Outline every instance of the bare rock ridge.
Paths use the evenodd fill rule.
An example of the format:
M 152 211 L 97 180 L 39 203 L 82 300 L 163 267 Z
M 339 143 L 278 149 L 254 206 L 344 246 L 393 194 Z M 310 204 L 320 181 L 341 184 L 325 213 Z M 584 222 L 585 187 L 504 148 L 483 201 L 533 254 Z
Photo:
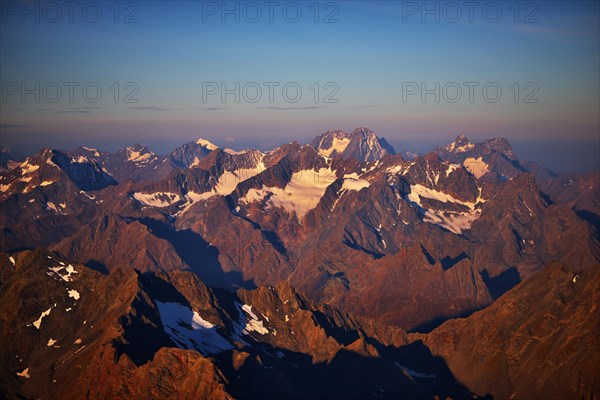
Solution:
M 317 137 L 312 141 L 311 145 L 318 150 L 320 154 L 327 156 L 340 156 L 343 158 L 352 158 L 366 162 L 375 161 L 387 154 L 395 155 L 395 151 L 385 139 L 377 137 L 374 132 L 366 128 L 358 128 L 348 134 L 340 130 L 329 131 Z
M 47 251 L 35 250 L 1 256 L 3 276 L 0 300 L 3 304 L 1 345 L 2 358 L 0 390 L 9 396 L 56 398 L 163 398 L 307 398 L 430 398 L 434 397 L 473 398 L 472 394 L 457 382 L 441 360 L 431 356 L 425 347 L 408 346 L 407 337 L 402 330 L 386 326 L 314 303 L 285 283 L 236 293 L 216 291 L 207 287 L 193 273 L 177 271 L 167 274 L 142 274 L 125 268 L 103 275 Z M 427 369 L 417 370 L 415 362 Z
M 550 261 L 568 261 L 583 265 L 597 264 L 600 254 L 598 240 L 598 187 L 592 178 L 581 179 L 574 190 L 559 191 L 565 186 L 551 180 L 541 181 L 520 162 L 505 139 L 495 139 L 473 144 L 464 135 L 437 151 L 408 161 L 388 150 L 382 140 L 365 127 L 348 134 L 335 130 L 316 137 L 311 146 L 292 142 L 265 153 L 254 150 L 236 151 L 220 148 L 204 139 L 188 143 L 164 158 L 137 144 L 113 154 L 83 147 L 67 153 L 46 149 L 0 176 L 3 189 L 0 212 L 3 233 L 0 244 L 5 251 L 44 246 L 60 252 L 70 259 L 104 272 L 128 266 L 142 271 L 192 270 L 208 285 L 233 289 L 289 281 L 313 299 L 410 330 L 427 331 L 449 318 L 467 315 L 486 306 Z
M 596 369 L 600 361 L 600 343 L 598 339 L 600 320 L 597 310 L 600 299 L 598 288 L 600 281 L 600 268 L 581 269 L 577 267 L 558 264 L 551 264 L 509 292 L 488 308 L 472 315 L 468 318 L 448 321 L 428 335 L 412 335 L 410 340 L 421 341 L 435 354 L 444 358 L 459 380 L 478 393 L 490 393 L 496 398 L 574 398 L 593 399 L 600 390 L 600 379 Z

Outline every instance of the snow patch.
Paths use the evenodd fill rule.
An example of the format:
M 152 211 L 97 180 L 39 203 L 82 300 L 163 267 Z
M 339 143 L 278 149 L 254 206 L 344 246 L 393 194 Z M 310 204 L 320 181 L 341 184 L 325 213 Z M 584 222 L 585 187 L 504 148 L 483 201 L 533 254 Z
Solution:
M 465 230 L 469 230 L 471 227 L 473 222 L 479 218 L 480 214 L 479 210 L 467 213 L 465 212 L 460 213 L 450 212 L 430 211 L 428 210 L 424 219 L 425 222 L 429 222 L 443 227 L 456 234 L 460 234 Z
M 244 333 L 248 334 L 249 331 L 254 331 L 262 335 L 269 333 L 268 329 L 263 326 L 263 321 L 259 320 L 257 316 L 252 312 L 252 306 L 245 304 L 240 308 L 251 317 L 250 320 L 246 320 L 245 328 Z
M 460 168 L 460 165 L 456 164 L 450 164 L 447 166 L 446 173 L 446 177 L 448 177 L 451 173 Z
M 43 318 L 50 315 L 51 311 L 54 307 L 53 305 L 52 307 L 41 313 L 40 317 L 35 321 L 33 323 L 34 327 L 36 327 L 39 331 Z
M 47 202 L 46 205 L 46 209 L 50 211 L 54 211 L 55 213 L 60 214 L 61 213 L 57 206 L 52 202 Z
M 476 209 L 475 206 L 479 201 L 484 202 L 485 200 L 478 198 L 476 203 L 466 202 L 456 199 L 450 195 L 433 189 L 428 188 L 420 184 L 411 185 L 411 193 L 407 195 L 408 200 L 416 204 L 421 208 L 425 210 L 425 216 L 423 221 L 439 225 L 456 234 L 461 234 L 463 230 L 469 230 L 473 222 L 478 219 L 481 213 L 481 209 Z M 429 198 L 444 203 L 448 202 L 458 204 L 467 207 L 469 211 L 461 212 L 436 210 L 431 208 L 427 209 L 421 204 L 421 198 Z
M 455 141 L 444 147 L 448 151 L 457 153 L 466 152 L 474 148 L 474 144 L 468 142 L 462 145 L 458 146 L 456 142 L 457 141 Z M 461 139 L 465 140 L 467 139 L 463 136 L 465 135 L 460 135 Z
M 23 371 L 19 372 L 16 373 L 17 376 L 22 377 L 28 379 L 30 378 L 29 369 L 30 368 L 25 368 Z
M 57 277 L 67 282 L 71 282 L 73 279 L 71 275 L 75 273 L 78 273 L 70 263 L 68 266 L 64 267 L 64 263 L 60 262 L 62 265 L 54 267 L 49 267 L 48 269 L 52 272 L 46 273 L 50 276 Z M 65 273 L 66 271 L 66 275 L 62 273 L 63 269 Z
M 201 138 L 196 141 L 196 144 L 198 144 L 212 151 L 218 149 L 218 146 L 215 145 L 209 141 Z
M 133 194 L 133 198 L 145 205 L 160 208 L 169 206 L 181 200 L 180 196 L 174 193 L 166 192 L 160 192 L 149 194 L 137 192 Z
M 155 300 L 164 330 L 174 342 L 179 347 L 183 349 L 195 349 L 204 355 L 216 354 L 234 348 L 218 331 L 218 327 L 205 320 L 196 312 L 185 306 L 178 303 L 163 303 Z
M 73 158 L 71 159 L 71 163 L 75 162 L 76 163 L 87 163 L 91 161 L 86 157 L 84 156 L 78 156 L 77 158 Z
M 10 255 L 9 259 L 13 265 L 14 267 L 15 263 L 15 259 L 11 256 Z
M 260 189 L 251 189 L 239 200 L 243 203 L 251 203 L 257 201 L 261 201 L 268 197 L 268 203 L 272 206 L 282 208 L 290 213 L 294 212 L 299 220 L 303 219 L 307 212 L 316 207 L 328 187 L 335 179 L 335 172 L 327 168 L 322 168 L 317 171 L 311 170 L 305 170 L 294 173 L 289 183 L 283 189 L 276 187 L 268 187 L 264 186 Z
M 236 188 L 238 184 L 262 172 L 265 168 L 263 163 L 261 162 L 255 168 L 241 169 L 233 171 L 225 171 L 219 178 L 216 184 L 211 191 L 201 193 L 197 193 L 192 191 L 188 192 L 185 196 L 186 202 L 180 210 L 176 214 L 176 216 L 183 214 L 194 204 L 201 201 L 207 200 L 215 196 L 226 196 L 231 194 Z
M 190 163 L 190 168 L 197 166 L 200 164 L 200 159 L 196 156 L 193 161 L 191 165 Z
M 227 148 L 223 150 L 226 153 L 233 155 L 242 155 L 247 153 L 249 151 L 247 150 L 237 151 Z
M 232 193 L 240 182 L 242 182 L 250 178 L 255 176 L 264 170 L 264 164 L 260 163 L 256 168 L 243 169 L 239 169 L 234 171 L 226 171 L 220 176 L 218 181 L 211 193 L 213 195 L 219 195 L 226 196 Z
M 342 189 L 357 191 L 359 191 L 364 188 L 367 188 L 371 185 L 368 181 L 360 179 L 348 178 L 346 180 L 345 178 L 342 187 Z
M 83 149 L 86 151 L 91 152 L 93 153 L 95 157 L 99 157 L 100 155 L 100 154 L 97 149 L 93 148 L 85 147 L 84 145 Z
M 80 192 L 78 193 L 85 195 L 88 199 L 93 200 L 95 199 L 95 195 L 90 195 L 85 192 L 86 191 L 80 190 Z
M 54 345 L 57 341 L 58 340 L 55 340 L 51 338 L 50 338 L 47 343 L 47 346 L 50 347 Z
M 333 212 L 337 204 L 347 190 L 343 188 L 338 191 L 336 200 L 334 202 L 331 208 L 330 207 L 330 212 Z
M 39 165 L 31 164 L 30 165 L 29 160 L 28 160 L 21 164 L 21 174 L 24 175 L 31 173 L 39 169 Z
M 413 202 L 421 206 L 421 197 L 436 200 L 442 202 L 451 202 L 460 204 L 469 207 L 469 208 L 474 207 L 474 203 L 470 203 L 466 202 L 456 199 L 450 195 L 443 192 L 428 188 L 420 184 L 411 185 L 411 193 L 408 194 L 408 199 Z
M 146 164 L 151 161 L 151 157 L 153 157 L 155 153 L 149 152 L 143 153 L 140 151 L 135 150 L 133 147 L 129 147 L 126 149 L 127 155 L 127 161 L 136 163 L 137 164 Z
M 342 154 L 350 142 L 350 138 L 335 138 L 334 136 L 331 147 L 327 149 L 319 149 L 319 153 L 329 158 L 334 151 L 339 155 Z
M 399 174 L 402 175 L 406 175 L 410 169 L 415 163 L 416 162 L 409 162 L 411 163 L 397 165 L 390 167 L 388 167 L 385 171 L 391 174 L 395 175 Z
M 80 293 L 76 290 L 68 290 L 67 288 L 68 292 L 68 296 L 75 299 L 75 300 L 79 300 L 80 296 Z
M 490 171 L 489 165 L 484 162 L 482 157 L 476 158 L 468 158 L 464 160 L 463 164 L 466 169 L 470 172 L 478 179 L 480 178 Z

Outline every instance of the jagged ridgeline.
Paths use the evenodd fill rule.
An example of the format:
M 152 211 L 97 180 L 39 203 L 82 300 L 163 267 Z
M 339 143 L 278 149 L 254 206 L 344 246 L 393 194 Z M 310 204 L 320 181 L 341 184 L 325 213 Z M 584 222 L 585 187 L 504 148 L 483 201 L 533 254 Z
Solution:
M 557 175 L 518 158 L 507 140 L 499 138 L 473 144 L 463 135 L 425 155 L 396 152 L 387 141 L 365 127 L 350 132 L 327 131 L 308 144 L 289 143 L 268 151 L 223 149 L 202 138 L 161 156 L 138 144 L 113 153 L 85 147 L 69 151 L 46 148 L 27 158 L 3 148 L 1 152 L 2 171 L 0 175 L 1 268 L 2 392 L 32 398 L 398 398 L 470 398 L 489 394 L 499 397 L 590 397 L 599 392 L 597 375 L 586 372 L 600 354 L 591 339 L 599 333 L 596 314 L 577 310 L 598 305 L 592 289 L 600 256 L 598 206 L 600 202 L 598 173 Z M 496 324 L 488 339 L 482 328 L 493 318 Z M 477 353 L 479 336 L 486 337 L 485 353 Z M 583 327 L 554 330 L 546 320 L 558 325 Z M 535 371 L 543 361 L 544 374 Z M 583 357 L 583 346 L 592 352 Z

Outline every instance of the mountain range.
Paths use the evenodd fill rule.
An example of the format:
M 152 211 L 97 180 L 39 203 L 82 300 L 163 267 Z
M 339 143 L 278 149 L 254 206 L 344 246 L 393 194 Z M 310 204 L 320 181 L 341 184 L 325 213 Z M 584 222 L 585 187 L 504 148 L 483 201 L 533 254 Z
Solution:
M 598 292 L 600 257 L 600 172 L 558 175 L 518 158 L 508 141 L 500 137 L 473 144 L 463 135 L 425 155 L 397 153 L 387 141 L 365 127 L 348 133 L 338 130 L 322 133 L 309 144 L 291 142 L 265 152 L 252 149 L 237 151 L 219 147 L 202 138 L 160 156 L 139 143 L 113 153 L 85 147 L 69 151 L 46 148 L 26 158 L 3 148 L 0 178 L 1 346 L 0 391 L 8 398 L 462 398 L 596 398 L 600 392 Z

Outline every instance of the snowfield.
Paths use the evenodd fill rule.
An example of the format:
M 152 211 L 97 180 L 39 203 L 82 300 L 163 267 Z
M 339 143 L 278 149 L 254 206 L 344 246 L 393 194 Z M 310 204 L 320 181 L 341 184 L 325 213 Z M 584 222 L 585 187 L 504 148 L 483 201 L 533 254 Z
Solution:
M 475 203 L 465 202 L 455 198 L 450 195 L 443 192 L 428 188 L 420 184 L 411 185 L 411 192 L 407 196 L 408 200 L 416 204 L 421 208 L 425 210 L 425 216 L 423 220 L 443 227 L 456 234 L 460 234 L 465 230 L 470 229 L 473 222 L 479 218 L 481 214 L 481 210 L 475 207 L 478 202 L 485 202 L 485 200 L 478 198 Z M 458 204 L 466 207 L 470 210 L 463 212 L 437 210 L 423 206 L 421 201 L 422 197 L 438 201 L 444 203 L 448 202 Z
M 216 354 L 234 347 L 218 332 L 218 327 L 203 319 L 196 311 L 192 311 L 189 307 L 176 303 L 155 301 L 158 308 L 161 320 L 165 331 L 177 346 L 183 349 L 195 349 L 204 355 Z
M 243 203 L 250 203 L 267 199 L 267 202 L 270 206 L 282 208 L 290 213 L 295 213 L 298 219 L 301 221 L 307 212 L 315 208 L 324 194 L 328 186 L 335 181 L 335 172 L 327 168 L 322 168 L 316 171 L 310 169 L 300 171 L 293 174 L 291 179 L 285 188 L 271 187 L 264 186 L 260 189 L 250 189 L 239 201 Z

